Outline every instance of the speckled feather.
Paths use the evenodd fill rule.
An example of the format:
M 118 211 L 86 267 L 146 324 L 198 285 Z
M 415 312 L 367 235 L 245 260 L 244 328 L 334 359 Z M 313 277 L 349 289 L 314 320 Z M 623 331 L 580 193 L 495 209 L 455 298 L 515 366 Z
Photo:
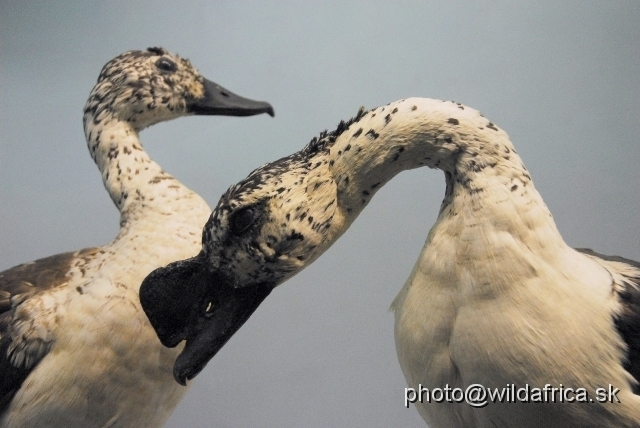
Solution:
M 501 388 L 508 384 L 542 386 L 547 384 L 588 388 L 593 395 L 596 388 L 611 384 L 620 389 L 620 403 L 547 405 L 499 403 L 477 408 L 462 404 L 417 403 L 416 407 L 431 427 L 640 426 L 640 398 L 636 395 L 639 370 L 640 344 L 640 270 L 637 262 L 569 248 L 558 232 L 552 216 L 532 182 L 531 177 L 505 132 L 473 109 L 454 102 L 412 98 L 367 111 L 361 110 L 353 120 L 342 122 L 336 131 L 322 134 L 299 152 L 256 169 L 244 180 L 230 188 L 220 200 L 203 231 L 203 246 L 210 268 L 235 281 L 235 287 L 284 282 L 324 253 L 345 231 L 380 188 L 400 171 L 423 166 L 444 170 L 446 188 L 438 219 L 432 228 L 413 272 L 393 303 L 397 353 L 409 387 L 465 387 L 474 383 Z
M 84 128 L 90 153 L 101 173 L 104 185 L 120 212 L 120 232 L 113 242 L 105 246 L 46 258 L 12 268 L 0 274 L 0 427 L 158 427 L 164 423 L 187 389 L 173 381 L 171 367 L 180 349 L 167 349 L 161 345 L 140 306 L 137 290 L 145 276 L 154 269 L 177 259 L 193 256 L 199 252 L 200 231 L 210 211 L 205 201 L 166 172 L 147 155 L 138 137 L 139 131 L 153 124 L 190 114 L 188 107 L 205 96 L 205 80 L 189 62 L 160 48 L 151 48 L 146 51 L 129 51 L 108 62 L 102 70 L 84 108 Z

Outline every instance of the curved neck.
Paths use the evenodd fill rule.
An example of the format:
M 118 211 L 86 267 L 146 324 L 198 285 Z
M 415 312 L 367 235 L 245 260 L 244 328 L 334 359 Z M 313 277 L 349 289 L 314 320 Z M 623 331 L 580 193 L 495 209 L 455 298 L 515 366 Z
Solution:
M 328 168 L 335 182 L 338 205 L 344 216 L 345 230 L 382 186 L 401 171 L 424 166 L 441 169 L 445 172 L 447 188 L 439 219 L 459 215 L 458 219 L 469 218 L 499 218 L 507 229 L 521 228 L 524 213 L 531 210 L 540 226 L 556 229 L 551 215 L 532 183 L 531 178 L 505 132 L 499 129 L 475 110 L 455 103 L 429 99 L 414 98 L 400 101 L 369 111 L 335 139 L 327 154 Z
M 195 194 L 166 172 L 156 163 L 149 156 L 144 150 L 139 140 L 138 131 L 127 122 L 113 117 L 101 117 L 97 124 L 89 115 L 85 120 L 85 132 L 90 153 L 101 173 L 104 185 L 114 203 L 121 214 L 121 224 L 125 222 L 132 216 L 144 209 L 167 211 L 171 201 L 185 197 L 191 197 Z

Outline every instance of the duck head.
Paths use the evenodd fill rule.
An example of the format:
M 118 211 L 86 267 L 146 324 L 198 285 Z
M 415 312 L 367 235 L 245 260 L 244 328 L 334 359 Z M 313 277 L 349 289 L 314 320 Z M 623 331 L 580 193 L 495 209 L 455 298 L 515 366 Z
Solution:
M 274 111 L 270 104 L 241 97 L 215 83 L 204 78 L 188 60 L 170 53 L 163 48 L 150 48 L 145 51 L 128 51 L 109 61 L 103 68 L 91 93 L 84 110 L 85 131 L 89 133 L 93 126 L 105 120 L 115 119 L 130 123 L 133 128 L 139 131 L 153 124 L 187 115 L 210 115 L 249 116 L 264 113 L 274 116 Z
M 337 202 L 337 186 L 329 170 L 330 165 L 328 143 L 336 135 L 324 133 L 301 151 L 255 170 L 244 180 L 228 189 L 215 208 L 203 230 L 203 248 L 199 255 L 191 259 L 176 262 L 152 272 L 141 285 L 140 296 L 142 306 L 164 346 L 174 347 L 184 339 L 187 344 L 174 365 L 174 378 L 182 384 L 195 377 L 244 323 L 276 286 L 296 274 L 318 257 L 336 238 L 333 234 L 343 229 L 335 225 L 343 223 L 344 219 Z

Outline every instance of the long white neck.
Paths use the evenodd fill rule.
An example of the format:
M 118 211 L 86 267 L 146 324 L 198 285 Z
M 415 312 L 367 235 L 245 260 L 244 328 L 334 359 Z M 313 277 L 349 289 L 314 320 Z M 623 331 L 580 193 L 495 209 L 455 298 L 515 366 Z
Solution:
M 177 200 L 193 201 L 196 205 L 206 205 L 202 199 L 162 169 L 144 150 L 140 142 L 137 130 L 129 123 L 112 116 L 102 116 L 97 124 L 91 117 L 85 118 L 85 132 L 90 153 L 101 173 L 104 185 L 114 203 L 121 213 L 121 226 L 134 218 L 139 218 L 147 213 L 158 212 L 164 215 L 176 214 L 172 209 Z M 191 208 L 188 202 L 183 210 Z
M 422 98 L 411 98 L 371 110 L 336 138 L 327 156 L 329 170 L 336 184 L 337 203 L 344 217 L 342 227 L 344 231 L 382 186 L 401 171 L 424 166 L 441 169 L 445 172 L 447 188 L 438 223 L 455 217 L 458 223 L 481 222 L 489 221 L 494 229 L 510 232 L 545 228 L 562 242 L 549 211 L 534 187 L 529 174 L 506 134 L 476 111 L 456 103 Z

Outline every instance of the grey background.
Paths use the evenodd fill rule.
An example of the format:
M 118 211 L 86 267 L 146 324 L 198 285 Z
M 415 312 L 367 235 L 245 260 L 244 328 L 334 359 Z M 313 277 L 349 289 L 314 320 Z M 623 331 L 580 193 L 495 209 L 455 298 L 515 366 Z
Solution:
M 342 0 L 311 3 L 288 1 L 151 2 L 147 1 L 10 1 L 0 2 L 0 270 L 44 256 L 109 242 L 118 230 L 118 215 L 86 150 L 81 122 L 82 108 L 103 64 L 122 51 L 160 45 L 191 59 L 205 76 L 241 95 L 270 101 L 276 109 L 276 118 L 188 118 L 155 126 L 141 134 L 145 147 L 162 166 L 214 205 L 225 189 L 259 165 L 301 149 L 316 133 L 354 115 L 360 105 L 372 107 L 410 96 L 452 99 L 476 108 L 509 133 L 569 245 L 590 247 L 605 253 L 640 259 L 640 234 L 636 219 L 640 210 L 638 125 L 640 117 L 640 1 L 507 1 L 441 2 L 404 0 L 360 2 Z M 320 260 L 277 290 L 201 374 L 167 427 L 374 427 L 423 426 L 416 410 L 403 408 L 404 380 L 394 353 L 393 318 L 387 307 L 411 271 L 445 192 L 441 172 L 424 169 L 403 173 L 381 190 L 348 233 Z

